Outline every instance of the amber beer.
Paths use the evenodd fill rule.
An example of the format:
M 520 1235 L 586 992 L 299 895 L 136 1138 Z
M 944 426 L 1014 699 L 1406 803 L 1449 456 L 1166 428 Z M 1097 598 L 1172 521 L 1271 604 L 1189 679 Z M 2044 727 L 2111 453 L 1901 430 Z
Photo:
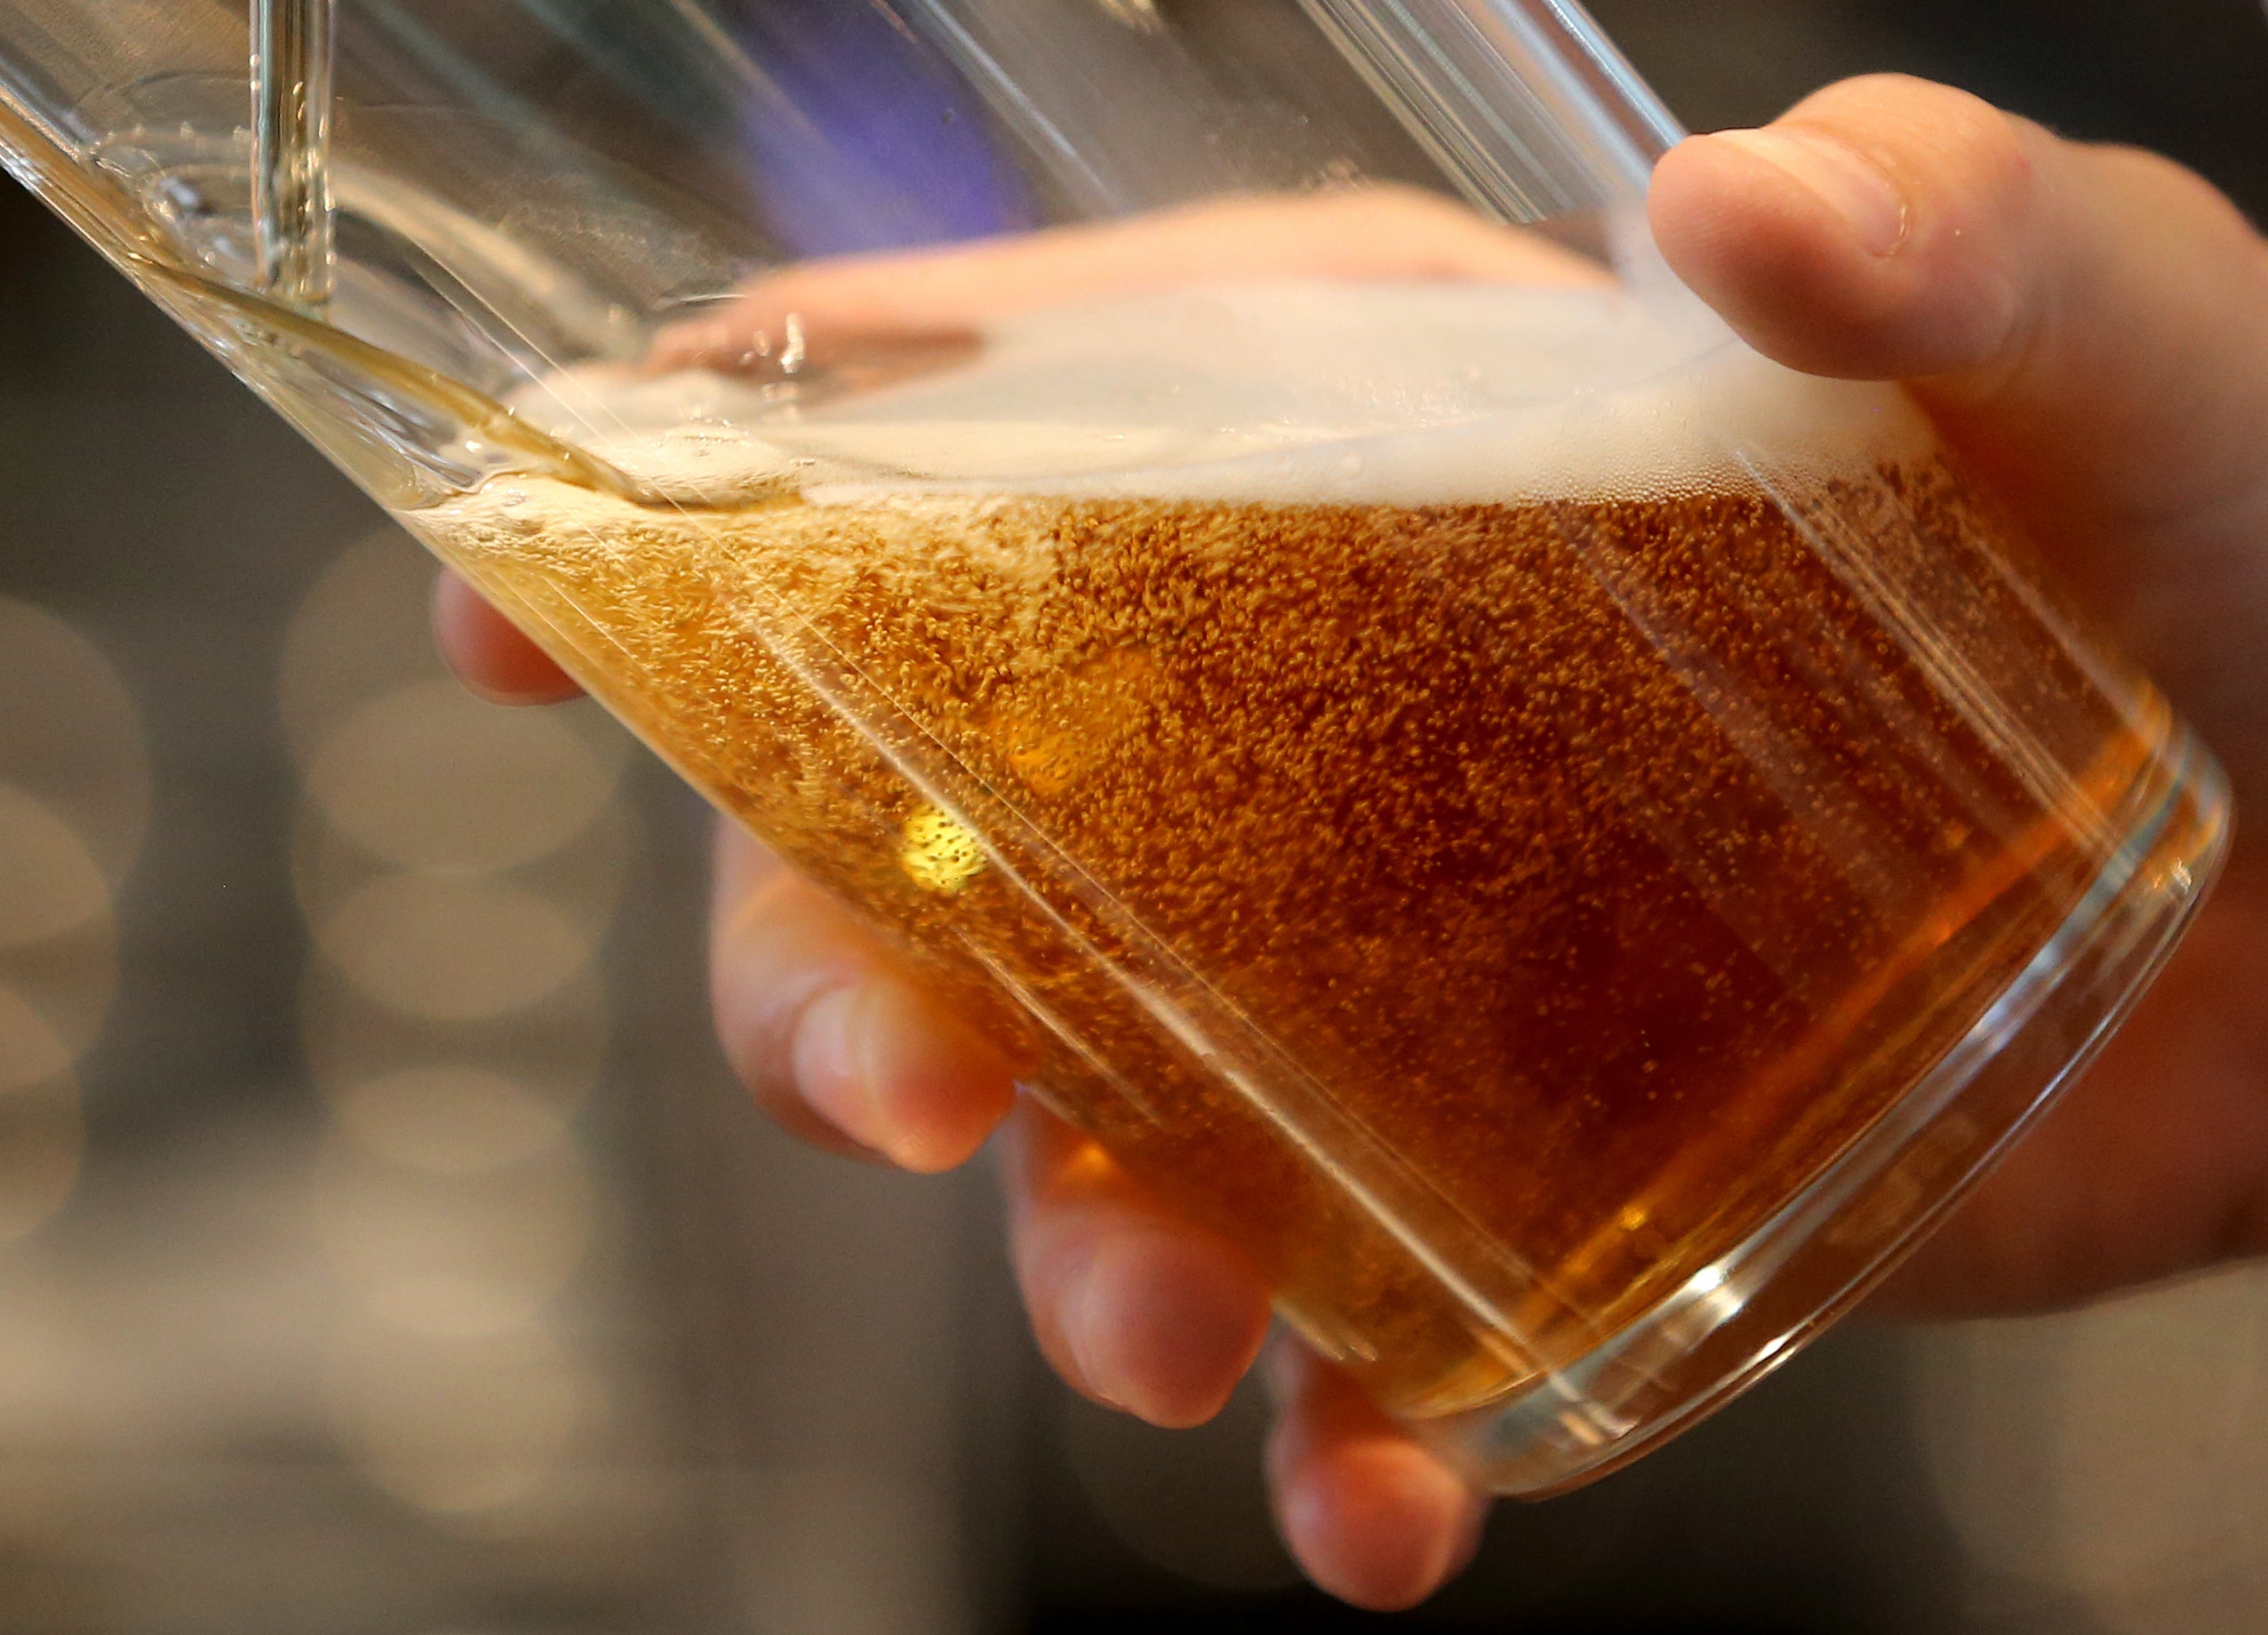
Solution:
M 624 399 L 659 430 L 611 451 L 633 469 L 707 473 L 693 506 L 645 505 L 548 480 L 503 481 L 414 519 L 443 553 L 575 663 L 583 678 L 728 811 L 886 928 L 1018 1057 L 1034 1089 L 1181 1208 L 1254 1256 L 1292 1321 L 1404 1414 L 1443 1414 L 1496 1399 L 1577 1354 L 1727 1252 L 1898 1098 L 2036 955 L 2101 868 L 2110 822 L 2159 748 L 2155 696 L 2074 644 L 2064 617 L 2015 570 L 2004 525 L 1893 395 L 1802 383 L 1744 355 L 1484 415 L 1195 450 L 983 414 L 985 368 L 888 421 L 804 424 L 779 446 L 710 411 L 691 425 Z

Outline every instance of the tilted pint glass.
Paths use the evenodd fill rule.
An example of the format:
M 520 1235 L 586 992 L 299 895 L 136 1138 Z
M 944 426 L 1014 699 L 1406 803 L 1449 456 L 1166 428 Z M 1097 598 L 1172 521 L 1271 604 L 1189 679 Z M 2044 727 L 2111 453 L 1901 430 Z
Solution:
M 385 0 L 263 25 L 259 86 L 237 9 L 25 0 L 0 20 L 0 139 L 16 171 L 734 818 L 854 906 L 1015 1063 L 1029 1092 L 1263 1270 L 1290 1324 L 1498 1489 L 1542 1493 L 1606 1471 L 1729 1396 L 1861 1293 L 2048 1100 L 2146 985 L 2206 888 L 2224 841 L 2227 797 L 2209 756 L 2032 569 L 2028 544 L 1898 390 L 1803 378 L 1753 355 L 1674 285 L 1650 249 L 1638 205 L 1672 123 L 1585 18 L 1556 0 L 1224 5 L 988 0 L 467 7 Z

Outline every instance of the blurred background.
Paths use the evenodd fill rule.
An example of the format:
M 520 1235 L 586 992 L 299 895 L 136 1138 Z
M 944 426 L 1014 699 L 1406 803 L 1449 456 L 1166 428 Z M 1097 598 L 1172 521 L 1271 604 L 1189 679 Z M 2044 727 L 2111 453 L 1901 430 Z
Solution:
M 1258 1400 L 1196 1434 L 1154 1433 L 1074 1402 L 1039 1368 L 1012 1303 L 986 1175 L 916 1182 L 811 1157 L 760 1121 L 708 1042 L 698 951 L 705 824 L 698 804 L 599 714 L 491 710 L 459 693 L 431 654 L 424 559 L 374 508 L 12 185 L 0 197 L 0 1630 L 10 1635 L 982 1635 L 1154 1629 L 1330 1631 L 1375 1623 L 1304 1590 L 1271 1535 L 1257 1470 Z M 1502 1509 L 1474 1568 L 1406 1630 L 2237 1632 L 2268 1626 L 2268 1274 L 2240 1270 L 2064 1318 L 1909 1333 L 1849 1326 L 1729 1412 L 1636 1470 L 1550 1505 Z M 2268 213 L 2268 22 L 2254 0 L 1600 0 L 1599 16 L 1690 126 L 1755 122 L 1840 75 L 1895 68 L 1961 84 L 2068 132 L 2166 148 Z

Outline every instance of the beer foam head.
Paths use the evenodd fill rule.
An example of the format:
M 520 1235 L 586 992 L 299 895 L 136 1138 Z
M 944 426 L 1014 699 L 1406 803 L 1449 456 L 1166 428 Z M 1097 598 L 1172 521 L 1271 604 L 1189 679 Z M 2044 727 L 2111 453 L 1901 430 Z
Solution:
M 817 503 L 861 503 L 892 494 L 954 492 L 1277 503 L 1513 503 L 1559 498 L 1647 498 L 1752 482 L 1755 466 L 1829 467 L 1913 432 L 1912 413 L 1895 393 L 1805 378 L 1768 363 L 1721 330 L 1665 321 L 1620 291 L 1437 283 L 1295 283 L 1179 291 L 1021 314 L 990 325 L 975 361 L 851 400 L 802 407 L 744 381 L 700 371 L 650 378 L 574 371 L 554 378 L 515 404 L 522 415 L 676 498 L 719 505 L 792 487 Z

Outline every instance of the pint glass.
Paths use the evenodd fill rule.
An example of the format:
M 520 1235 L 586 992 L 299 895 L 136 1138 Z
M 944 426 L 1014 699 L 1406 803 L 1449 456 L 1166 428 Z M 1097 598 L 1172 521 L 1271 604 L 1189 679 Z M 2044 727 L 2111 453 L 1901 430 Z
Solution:
M 1607 1470 L 1727 1398 L 1863 1292 L 2082 1064 L 2166 956 L 2220 857 L 2227 799 L 2210 758 L 2032 568 L 2032 550 L 1897 390 L 1801 378 L 1749 352 L 1666 275 L 1642 227 L 1642 190 L 1673 123 L 1584 16 L 1563 0 L 361 0 L 334 18 L 312 0 L 239 8 L 191 0 L 15 0 L 0 17 L 0 136 L 13 170 L 727 812 L 858 909 L 1014 1061 L 1029 1092 L 1265 1271 L 1287 1322 L 1499 1490 L 1543 1493 Z

